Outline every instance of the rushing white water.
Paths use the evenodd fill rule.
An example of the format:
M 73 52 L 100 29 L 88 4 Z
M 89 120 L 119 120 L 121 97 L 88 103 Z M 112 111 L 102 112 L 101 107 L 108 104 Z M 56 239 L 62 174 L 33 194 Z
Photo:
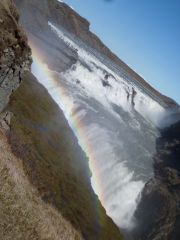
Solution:
M 78 60 L 71 68 L 64 72 L 60 73 L 56 73 L 56 81 L 52 81 L 53 73 L 50 77 L 46 75 L 37 61 L 34 61 L 32 70 L 39 80 L 48 90 L 51 95 L 63 110 L 68 122 L 72 116 L 75 121 L 83 122 L 84 141 L 82 145 L 82 139 L 79 139 L 80 144 L 87 154 L 90 159 L 90 165 L 92 171 L 92 185 L 95 191 L 98 195 L 107 212 L 120 228 L 131 228 L 135 223 L 133 217 L 137 204 L 138 198 L 145 183 L 153 174 L 152 162 L 152 157 L 156 150 L 156 139 L 159 133 L 151 120 L 158 122 L 160 116 L 164 115 L 164 110 L 158 103 L 153 100 L 134 85 L 129 83 L 106 66 L 94 56 L 79 46 L 69 38 L 62 32 L 49 23 L 51 27 L 59 37 L 61 41 L 65 41 L 69 47 L 76 49 L 78 54 Z M 76 131 L 82 131 L 82 129 L 73 129 L 78 138 L 82 136 Z M 91 145 L 91 151 L 87 149 L 87 145 Z M 133 96 L 133 91 L 136 91 L 136 97 Z M 97 177 L 100 182 L 97 187 Z M 95 168 L 91 167 L 96 164 Z
M 59 37 L 62 40 L 66 43 L 68 47 L 74 49 L 78 52 L 79 62 L 76 63 L 76 66 L 73 66 L 73 72 L 71 68 L 70 71 L 69 78 L 78 80 L 80 78 L 83 82 L 83 87 L 84 87 L 91 92 L 91 95 L 94 94 L 93 97 L 98 98 L 105 98 L 112 103 L 119 105 L 127 112 L 131 106 L 132 100 L 134 103 L 134 109 L 147 119 L 157 126 L 160 124 L 161 120 L 165 117 L 166 113 L 165 109 L 156 101 L 153 99 L 145 92 L 138 86 L 130 79 L 124 78 L 107 66 L 108 62 L 106 61 L 107 65 L 98 59 L 98 54 L 90 49 L 89 48 L 89 52 L 86 45 L 85 47 L 83 42 L 79 43 L 83 46 L 79 46 L 78 43 L 72 40 L 74 37 L 70 38 L 70 34 L 59 29 L 49 22 L 48 24 L 52 29 Z M 101 99 L 103 103 L 107 103 L 106 99 Z M 104 88 L 102 87 L 102 83 L 107 86 Z M 133 91 L 136 94 L 133 97 Z M 107 75 L 109 79 L 105 79 Z M 109 66 L 111 63 L 109 61 Z M 101 81 L 104 80 L 104 82 Z

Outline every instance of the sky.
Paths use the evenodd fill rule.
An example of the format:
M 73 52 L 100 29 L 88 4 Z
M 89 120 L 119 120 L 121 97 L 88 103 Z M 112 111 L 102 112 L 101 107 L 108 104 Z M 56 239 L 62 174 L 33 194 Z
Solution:
M 174 99 L 180 104 L 180 0 L 65 0 L 65 2 L 73 7 L 79 14 L 88 19 L 91 24 L 90 28 L 95 34 L 99 36 L 104 43 L 118 56 L 138 73 L 145 78 L 148 82 L 162 93 Z

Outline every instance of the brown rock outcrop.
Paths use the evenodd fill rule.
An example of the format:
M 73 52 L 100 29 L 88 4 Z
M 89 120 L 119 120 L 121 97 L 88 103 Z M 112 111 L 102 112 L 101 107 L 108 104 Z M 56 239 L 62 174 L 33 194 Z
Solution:
M 31 52 L 29 46 L 28 48 L 27 40 L 26 36 L 22 29 L 18 24 L 19 15 L 14 4 L 11 0 L 1 0 L 0 5 L 0 112 L 2 111 L 8 102 L 10 94 L 18 87 L 21 81 L 22 75 L 25 70 L 30 70 L 31 60 Z

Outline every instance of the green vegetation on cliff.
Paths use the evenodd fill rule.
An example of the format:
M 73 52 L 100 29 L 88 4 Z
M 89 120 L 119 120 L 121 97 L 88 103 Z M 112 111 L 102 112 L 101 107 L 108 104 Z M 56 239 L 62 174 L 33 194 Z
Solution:
M 95 240 L 120 240 L 122 237 L 118 229 L 112 221 L 106 214 L 97 197 L 92 190 L 90 183 L 90 173 L 88 165 L 88 160 L 84 153 L 79 146 L 77 140 L 64 117 L 63 113 L 52 99 L 44 87 L 38 83 L 34 77 L 29 73 L 25 73 L 23 82 L 19 88 L 12 96 L 7 110 L 12 112 L 14 115 L 11 121 L 11 129 L 8 135 L 8 140 L 14 154 L 22 160 L 24 170 L 30 181 L 38 190 L 41 197 L 45 202 L 50 204 L 62 214 L 76 229 L 82 233 L 84 239 Z

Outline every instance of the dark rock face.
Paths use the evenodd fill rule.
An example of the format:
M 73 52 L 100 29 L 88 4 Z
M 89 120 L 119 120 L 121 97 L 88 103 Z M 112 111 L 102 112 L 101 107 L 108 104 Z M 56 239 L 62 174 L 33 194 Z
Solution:
M 137 240 L 180 240 L 180 158 L 180 121 L 178 123 L 162 131 L 162 135 L 157 141 L 157 153 L 154 159 L 154 163 L 155 175 L 153 179 L 149 182 L 145 186 L 139 206 L 136 212 L 135 216 L 137 220 L 137 226 L 133 234 Z
M 30 69 L 31 61 L 31 53 L 30 49 L 27 44 L 27 39 L 23 31 L 18 24 L 19 16 L 15 6 L 11 0 L 4 0 L 0 2 L 0 112 L 2 111 L 8 102 L 10 94 L 19 86 L 23 72 Z

